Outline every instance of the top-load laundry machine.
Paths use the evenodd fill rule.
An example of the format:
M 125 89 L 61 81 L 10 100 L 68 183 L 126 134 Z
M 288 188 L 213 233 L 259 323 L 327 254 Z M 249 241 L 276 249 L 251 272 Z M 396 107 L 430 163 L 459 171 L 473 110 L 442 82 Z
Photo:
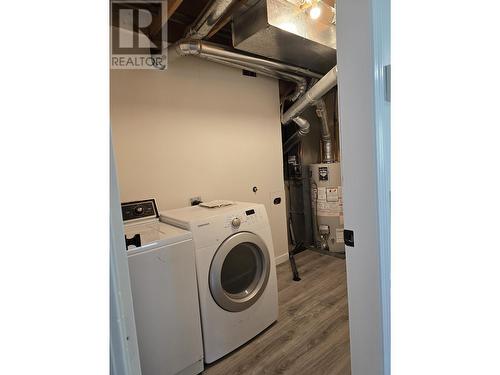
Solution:
M 198 288 L 201 313 L 205 362 L 210 363 L 229 353 L 257 335 L 278 319 L 278 296 L 275 263 L 271 232 L 265 207 L 261 204 L 237 202 L 227 206 L 211 208 L 196 206 L 160 212 L 160 221 L 188 230 L 192 232 L 195 248 Z
M 122 208 L 126 241 L 135 320 L 136 326 L 142 375 L 194 375 L 203 371 L 203 353 L 201 324 L 197 288 L 194 246 L 191 233 L 176 227 L 160 222 L 154 199 L 123 203 Z

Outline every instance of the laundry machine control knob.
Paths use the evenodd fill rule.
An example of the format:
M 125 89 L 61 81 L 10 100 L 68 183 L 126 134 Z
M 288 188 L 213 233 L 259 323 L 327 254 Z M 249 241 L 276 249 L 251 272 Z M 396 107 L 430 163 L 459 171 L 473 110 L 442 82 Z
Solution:
M 237 218 L 233 218 L 231 223 L 233 227 L 237 228 L 238 227 L 241 225 L 241 221 L 240 219 L 236 217 Z
M 142 206 L 137 206 L 135 209 L 135 213 L 139 215 L 143 213 L 144 210 Z

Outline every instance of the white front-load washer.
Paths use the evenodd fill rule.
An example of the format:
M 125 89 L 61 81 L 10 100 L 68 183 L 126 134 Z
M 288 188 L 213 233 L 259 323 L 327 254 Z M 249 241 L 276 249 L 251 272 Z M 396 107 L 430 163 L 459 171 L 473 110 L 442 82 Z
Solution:
M 213 208 L 196 206 L 160 212 L 160 221 L 192 231 L 195 246 L 197 277 L 201 314 L 205 363 L 211 363 L 234 350 L 254 337 L 278 319 L 278 296 L 275 263 L 271 232 L 265 207 L 261 204 L 237 202 L 229 206 Z

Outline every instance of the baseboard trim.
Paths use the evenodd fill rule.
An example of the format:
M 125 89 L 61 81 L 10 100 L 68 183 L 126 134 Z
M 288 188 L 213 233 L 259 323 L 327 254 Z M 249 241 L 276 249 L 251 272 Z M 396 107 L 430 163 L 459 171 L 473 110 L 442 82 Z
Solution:
M 289 257 L 288 253 L 289 252 L 285 253 L 276 257 L 275 256 L 275 261 L 276 265 L 278 265 L 287 261 Z

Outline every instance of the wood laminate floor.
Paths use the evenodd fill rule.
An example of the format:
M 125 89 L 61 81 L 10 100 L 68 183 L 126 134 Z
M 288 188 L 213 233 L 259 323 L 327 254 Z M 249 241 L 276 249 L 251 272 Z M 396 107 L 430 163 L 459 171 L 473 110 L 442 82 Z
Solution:
M 302 281 L 293 282 L 289 262 L 283 263 L 277 267 L 279 298 L 279 314 L 278 321 L 250 342 L 211 365 L 207 365 L 204 374 L 209 375 L 263 374 L 350 375 L 349 335 L 345 260 L 308 251 L 295 256 Z

